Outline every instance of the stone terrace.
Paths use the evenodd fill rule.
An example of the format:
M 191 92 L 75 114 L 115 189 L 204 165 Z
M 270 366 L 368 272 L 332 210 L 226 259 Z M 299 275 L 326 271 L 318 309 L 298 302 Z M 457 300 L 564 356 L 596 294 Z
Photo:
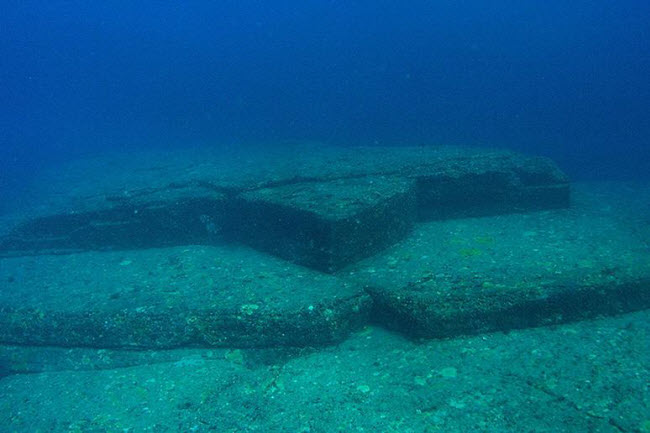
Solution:
M 447 147 L 345 149 L 315 146 L 239 155 L 192 151 L 169 155 L 139 154 L 81 161 L 42 177 L 35 200 L 0 240 L 0 343 L 8 345 L 148 349 L 183 347 L 264 348 L 282 346 L 317 346 L 338 342 L 367 322 L 375 322 L 415 337 L 443 337 L 552 324 L 649 308 L 648 221 L 622 204 L 638 202 L 632 193 L 625 201 L 618 189 L 575 188 L 570 201 L 570 182 L 551 160 L 502 151 Z

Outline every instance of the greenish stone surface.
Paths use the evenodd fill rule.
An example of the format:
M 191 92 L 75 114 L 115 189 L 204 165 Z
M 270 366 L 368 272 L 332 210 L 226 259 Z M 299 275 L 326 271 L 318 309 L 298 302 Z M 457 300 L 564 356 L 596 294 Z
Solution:
M 225 195 L 207 188 L 195 186 L 185 186 L 127 192 L 113 196 L 100 196 L 89 198 L 79 209 L 72 208 L 67 212 L 22 221 L 0 241 L 1 256 L 53 253 L 65 253 L 88 250 L 139 248 L 149 248 L 173 245 L 197 243 L 214 243 L 222 240 L 228 217 L 228 208 Z
M 263 366 L 238 362 L 238 357 L 187 357 L 178 360 L 103 370 L 63 371 L 13 375 L 0 379 L 0 425 L 6 430 L 19 433 L 50 432 L 109 432 L 138 431 L 173 432 L 212 431 L 234 433 L 245 431 L 325 433 L 359 431 L 395 433 L 445 431 L 527 431 L 554 433 L 559 431 L 642 432 L 649 419 L 650 399 L 647 390 L 650 372 L 646 349 L 650 343 L 650 319 L 648 311 L 592 321 L 477 336 L 419 342 L 371 326 L 339 344 Z
M 322 345 L 339 341 L 366 320 L 369 303 L 368 296 L 353 283 L 296 266 L 244 247 L 220 247 L 189 246 L 183 247 L 112 252 L 91 252 L 78 254 L 6 258 L 0 262 L 0 279 L 4 288 L 0 293 L 0 342 L 7 344 L 143 348 L 166 348 L 183 346 L 250 347 Z
M 569 206 L 569 181 L 551 160 L 505 151 L 447 146 L 347 148 L 306 144 L 228 153 L 205 149 L 190 149 L 166 153 L 133 152 L 76 161 L 39 175 L 32 195 L 26 194 L 25 207 L 4 221 L 11 222 L 11 227 L 0 227 L 0 256 L 138 248 L 230 242 L 245 242 L 289 260 L 329 272 L 353 263 L 400 239 L 407 231 L 415 215 L 422 220 L 454 218 L 475 215 L 490 215 Z M 287 220 L 296 223 L 297 231 L 289 230 Z
M 647 242 L 621 211 L 615 190 L 604 197 L 599 190 L 587 188 L 577 190 L 574 206 L 570 209 L 431 222 L 420 224 L 408 238 L 378 255 L 363 261 L 342 273 L 364 285 L 374 300 L 375 320 L 415 336 L 444 337 L 467 333 L 477 333 L 558 323 L 606 314 L 616 314 L 650 307 L 650 254 Z
M 242 194 L 238 213 L 241 219 L 241 231 L 236 238 L 250 245 L 290 261 L 327 272 L 332 272 L 358 260 L 371 255 L 392 244 L 407 235 L 415 221 L 416 211 L 415 183 L 409 179 L 389 177 L 362 177 L 321 182 L 309 182 L 262 189 Z

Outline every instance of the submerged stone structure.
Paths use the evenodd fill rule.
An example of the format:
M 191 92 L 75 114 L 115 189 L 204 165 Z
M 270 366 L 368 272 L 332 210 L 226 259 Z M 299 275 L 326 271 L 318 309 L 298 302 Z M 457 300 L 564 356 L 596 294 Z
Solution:
M 568 179 L 551 160 L 503 151 L 449 147 L 381 148 L 336 148 L 316 146 L 230 155 L 186 151 L 173 155 L 143 154 L 82 161 L 43 178 L 38 187 L 40 199 L 0 236 L 0 345 L 146 349 L 209 347 L 236 348 L 305 347 L 340 342 L 353 330 L 372 322 L 418 337 L 441 337 L 543 325 L 650 307 L 650 267 L 642 238 L 582 191 L 572 197 Z
M 414 224 L 416 216 L 416 200 L 415 183 L 410 179 L 389 176 L 381 177 L 370 176 L 339 179 L 322 182 L 310 182 L 259 189 L 241 194 L 236 214 L 241 218 L 234 238 L 242 242 L 292 262 L 327 272 L 333 272 L 381 250 L 406 236 Z
M 94 161 L 95 165 L 117 165 L 116 172 L 103 174 L 101 179 L 88 175 L 99 169 L 90 164 L 72 169 L 54 180 L 54 190 L 46 200 L 52 200 L 40 215 L 26 219 L 0 240 L 0 256 L 218 243 L 224 241 L 245 243 L 293 262 L 327 272 L 333 272 L 375 253 L 404 237 L 415 221 L 496 214 L 565 207 L 569 205 L 569 181 L 549 159 L 524 156 L 510 152 L 447 147 L 433 148 L 326 148 L 316 147 L 301 156 L 289 151 L 242 160 L 237 158 L 215 160 L 197 155 L 184 155 L 187 160 L 172 159 L 175 163 L 161 167 L 144 156 L 120 162 Z
M 555 324 L 607 315 L 616 315 L 650 306 L 650 264 L 646 242 L 619 222 L 612 211 L 603 213 L 580 202 L 575 208 L 526 214 L 513 214 L 463 220 L 435 221 L 419 225 L 406 240 L 346 270 L 346 276 L 363 285 L 374 300 L 373 321 L 416 337 L 431 338 L 474 334 Z
M 149 349 L 184 347 L 260 347 L 321 345 L 340 341 L 352 330 L 366 322 L 371 302 L 369 296 L 358 286 L 349 281 L 294 265 L 244 247 L 187 246 L 183 247 L 107 252 L 90 252 L 59 255 L 26 256 L 4 259 L 0 271 L 0 279 L 5 285 L 0 301 L 0 339 L 4 344 Z

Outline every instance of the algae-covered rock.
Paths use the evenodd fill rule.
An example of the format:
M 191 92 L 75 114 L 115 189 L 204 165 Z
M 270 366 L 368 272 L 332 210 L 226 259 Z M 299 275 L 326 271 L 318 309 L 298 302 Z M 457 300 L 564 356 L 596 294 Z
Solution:
M 5 258 L 0 263 L 0 279 L 4 288 L 0 293 L 0 342 L 6 344 L 109 347 L 162 348 L 185 346 L 213 346 L 248 347 L 320 345 L 339 341 L 366 319 L 369 303 L 368 296 L 353 283 L 288 263 L 243 247 L 187 246 L 183 247 L 112 252 L 90 252 L 78 254 Z
M 401 239 L 409 232 L 415 219 L 416 209 L 414 182 L 408 179 L 388 177 L 363 177 L 320 182 L 310 182 L 262 189 L 242 194 L 239 209 L 241 225 L 237 238 L 250 245 L 290 261 L 324 271 L 331 272 L 375 253 Z
M 374 257 L 365 260 L 342 273 L 364 285 L 374 300 L 374 320 L 418 337 L 443 337 L 552 324 L 587 318 L 603 314 L 618 314 L 650 307 L 650 263 L 647 246 L 634 228 L 626 223 L 616 204 L 616 196 L 610 196 L 611 206 L 602 200 L 597 200 L 599 191 L 585 190 L 573 209 L 430 222 L 419 225 L 407 239 Z
M 500 214 L 569 206 L 569 183 L 565 175 L 549 159 L 524 156 L 513 152 L 461 147 L 371 147 L 349 148 L 318 146 L 303 146 L 236 154 L 189 150 L 166 155 L 143 152 L 77 161 L 41 177 L 35 183 L 38 192 L 30 207 L 14 219 L 13 228 L 0 228 L 0 256 L 173 246 L 193 244 L 215 244 L 223 241 L 244 242 L 292 261 L 328 271 L 336 270 L 375 253 L 403 237 L 416 214 L 422 220 Z

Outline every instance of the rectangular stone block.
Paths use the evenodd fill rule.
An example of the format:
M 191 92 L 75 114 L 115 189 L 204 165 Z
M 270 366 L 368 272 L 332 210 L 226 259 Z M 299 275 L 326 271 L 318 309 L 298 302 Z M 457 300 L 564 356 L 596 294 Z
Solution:
M 419 216 L 421 220 L 495 215 L 500 214 L 569 207 L 570 201 L 570 189 L 568 179 L 551 160 L 544 158 L 530 158 L 514 154 L 496 154 L 475 158 L 451 159 L 434 167 L 422 167 L 412 175 L 417 181 L 418 203 Z
M 412 227 L 416 215 L 414 182 L 408 179 L 393 177 L 359 177 L 320 182 L 307 182 L 257 190 L 241 194 L 238 206 L 240 218 L 240 228 L 235 238 L 249 245 L 295 263 L 328 272 L 332 272 L 379 251 L 404 237 Z
M 350 282 L 291 264 L 245 247 L 186 246 L 170 248 L 15 257 L 0 259 L 0 344 L 78 347 L 150 349 L 185 347 L 238 347 L 315 346 L 337 342 L 366 321 L 370 300 L 361 288 Z
M 428 222 L 418 225 L 407 239 L 375 256 L 357 263 L 343 274 L 351 276 L 367 289 L 374 301 L 375 322 L 399 329 L 415 337 L 450 337 L 461 334 L 472 334 L 554 324 L 605 315 L 613 315 L 650 308 L 650 263 L 647 244 L 628 215 L 622 210 L 625 206 L 618 194 L 587 190 L 582 192 L 574 208 L 532 213 Z

